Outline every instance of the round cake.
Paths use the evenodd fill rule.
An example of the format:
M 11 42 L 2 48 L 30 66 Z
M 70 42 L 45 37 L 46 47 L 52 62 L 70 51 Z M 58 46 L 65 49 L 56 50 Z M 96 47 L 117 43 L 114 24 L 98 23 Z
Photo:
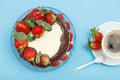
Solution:
M 24 18 L 16 22 L 16 24 L 13 32 L 14 40 L 14 45 L 17 50 L 19 53 L 20 57 L 31 64 L 31 65 L 45 68 L 49 66 L 54 66 L 54 67 L 59 65 L 60 63 L 68 58 L 68 54 L 69 52 L 72 48 L 73 47 L 72 38 L 73 36 L 71 31 L 70 33 L 70 24 L 69 22 L 64 20 L 64 15 L 60 13 L 57 13 L 57 15 L 54 11 L 43 8 L 34 8 L 36 9 L 32 9 L 28 14 L 26 14 Z

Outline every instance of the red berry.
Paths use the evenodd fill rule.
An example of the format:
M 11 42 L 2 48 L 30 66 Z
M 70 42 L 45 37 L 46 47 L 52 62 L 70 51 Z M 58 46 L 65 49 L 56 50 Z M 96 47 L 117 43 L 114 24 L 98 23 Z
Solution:
M 59 14 L 57 15 L 58 17 L 59 18 L 64 21 L 64 17 L 63 14 Z
M 28 14 L 27 14 L 26 18 L 31 19 L 29 18 L 34 18 L 36 20 L 41 20 L 43 18 L 43 14 L 42 11 L 41 11 L 38 9 L 34 9 Z
M 17 32 L 25 32 L 23 33 L 28 34 L 30 31 L 30 27 L 26 25 L 26 23 L 22 20 L 23 21 L 19 21 L 16 26 L 16 27 Z
M 72 40 L 73 36 L 72 32 L 69 32 L 69 37 L 71 42 Z
M 68 50 L 69 51 L 73 48 L 73 44 L 71 43 L 69 43 Z
M 95 37 L 95 41 L 96 40 L 101 42 L 103 37 L 102 33 L 99 32 Z
M 42 11 L 38 10 L 39 9 L 35 9 L 31 12 L 33 17 L 35 20 L 41 20 L 43 18 L 43 14 Z
M 58 61 L 54 63 L 50 66 L 56 66 L 60 65 L 60 62 Z
M 68 30 L 70 30 L 70 23 L 66 21 L 65 24 Z
M 97 50 L 101 49 L 101 42 L 97 41 L 91 41 L 93 42 L 89 41 L 88 42 L 88 47 L 92 49 L 93 50 Z
M 66 54 L 62 56 L 60 60 L 66 60 L 68 57 L 68 55 Z
M 29 61 L 33 61 L 35 58 L 37 54 L 36 50 L 34 48 L 28 47 L 24 49 L 23 56 L 25 60 Z
M 42 26 L 37 25 L 36 24 L 34 28 L 32 28 L 32 33 L 34 36 L 38 36 L 42 35 L 44 30 Z
M 24 47 L 26 47 L 28 44 L 29 43 L 25 40 L 16 40 L 15 39 L 14 44 L 17 49 Z

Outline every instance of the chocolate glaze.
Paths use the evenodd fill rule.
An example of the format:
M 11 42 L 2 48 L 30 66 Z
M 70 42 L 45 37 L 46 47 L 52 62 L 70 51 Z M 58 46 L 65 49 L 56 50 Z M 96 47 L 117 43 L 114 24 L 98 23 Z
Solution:
M 60 40 L 61 42 L 61 44 L 58 51 L 50 60 L 51 64 L 52 64 L 62 57 L 66 52 L 69 44 L 69 33 L 64 23 L 61 19 L 57 18 L 57 20 L 56 20 L 59 25 L 60 25 L 62 32 L 63 32 Z

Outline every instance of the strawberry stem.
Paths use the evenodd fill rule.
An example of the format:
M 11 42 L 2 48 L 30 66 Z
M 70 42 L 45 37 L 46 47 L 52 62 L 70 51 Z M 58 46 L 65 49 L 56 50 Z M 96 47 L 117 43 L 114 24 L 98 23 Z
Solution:
M 32 60 L 33 65 L 35 66 L 36 65 L 34 60 Z

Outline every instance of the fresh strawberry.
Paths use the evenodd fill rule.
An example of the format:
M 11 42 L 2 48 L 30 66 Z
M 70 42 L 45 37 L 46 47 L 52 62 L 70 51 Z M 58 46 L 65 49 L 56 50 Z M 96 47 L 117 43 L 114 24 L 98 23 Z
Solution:
M 58 14 L 57 17 L 64 21 L 64 17 L 63 14 Z
M 50 66 L 56 66 L 60 65 L 60 61 L 58 61 L 54 63 Z
M 43 14 L 42 11 L 38 10 L 39 9 L 34 9 L 31 13 L 33 14 L 33 18 L 36 20 L 41 20 L 43 18 Z
M 48 55 L 46 54 L 41 54 L 40 59 L 40 63 L 42 66 L 46 66 L 50 64 L 50 59 Z
M 24 59 L 28 61 L 32 61 L 33 62 L 36 57 L 37 53 L 35 49 L 31 47 L 26 47 L 24 50 L 23 55 Z
M 68 30 L 70 30 L 70 23 L 66 21 L 65 24 Z
M 48 11 L 46 15 L 45 16 L 45 21 L 51 25 L 54 24 L 55 20 L 56 20 L 56 16 L 54 15 L 52 11 Z
M 72 32 L 69 32 L 69 37 L 71 42 L 72 40 L 73 36 Z
M 29 19 L 30 18 L 34 18 L 36 20 L 41 20 L 43 18 L 43 14 L 42 11 L 41 11 L 38 9 L 34 9 L 25 17 Z
M 32 30 L 32 34 L 37 37 L 38 35 L 38 37 L 42 35 L 44 31 L 43 27 L 38 25 L 35 25 L 34 29 L 33 27 Z
M 68 57 L 68 55 L 66 54 L 62 56 L 60 60 L 66 60 Z
M 99 29 L 93 28 L 91 30 L 92 36 L 94 40 L 99 41 L 101 42 L 103 37 L 102 33 L 98 31 L 100 30 Z
M 88 43 L 88 47 L 92 49 L 93 50 L 97 50 L 101 49 L 101 42 L 97 41 L 90 41 L 89 39 Z
M 70 42 L 68 47 L 68 51 L 69 51 L 73 48 L 73 44 Z
M 25 32 L 23 33 L 28 34 L 30 31 L 30 27 L 26 25 L 25 21 L 21 20 L 23 21 L 19 21 L 16 26 L 17 33 L 18 32 Z
M 25 47 L 23 48 L 27 47 L 28 43 L 27 40 L 16 40 L 15 39 L 14 44 L 17 49 L 19 49 L 23 47 Z

